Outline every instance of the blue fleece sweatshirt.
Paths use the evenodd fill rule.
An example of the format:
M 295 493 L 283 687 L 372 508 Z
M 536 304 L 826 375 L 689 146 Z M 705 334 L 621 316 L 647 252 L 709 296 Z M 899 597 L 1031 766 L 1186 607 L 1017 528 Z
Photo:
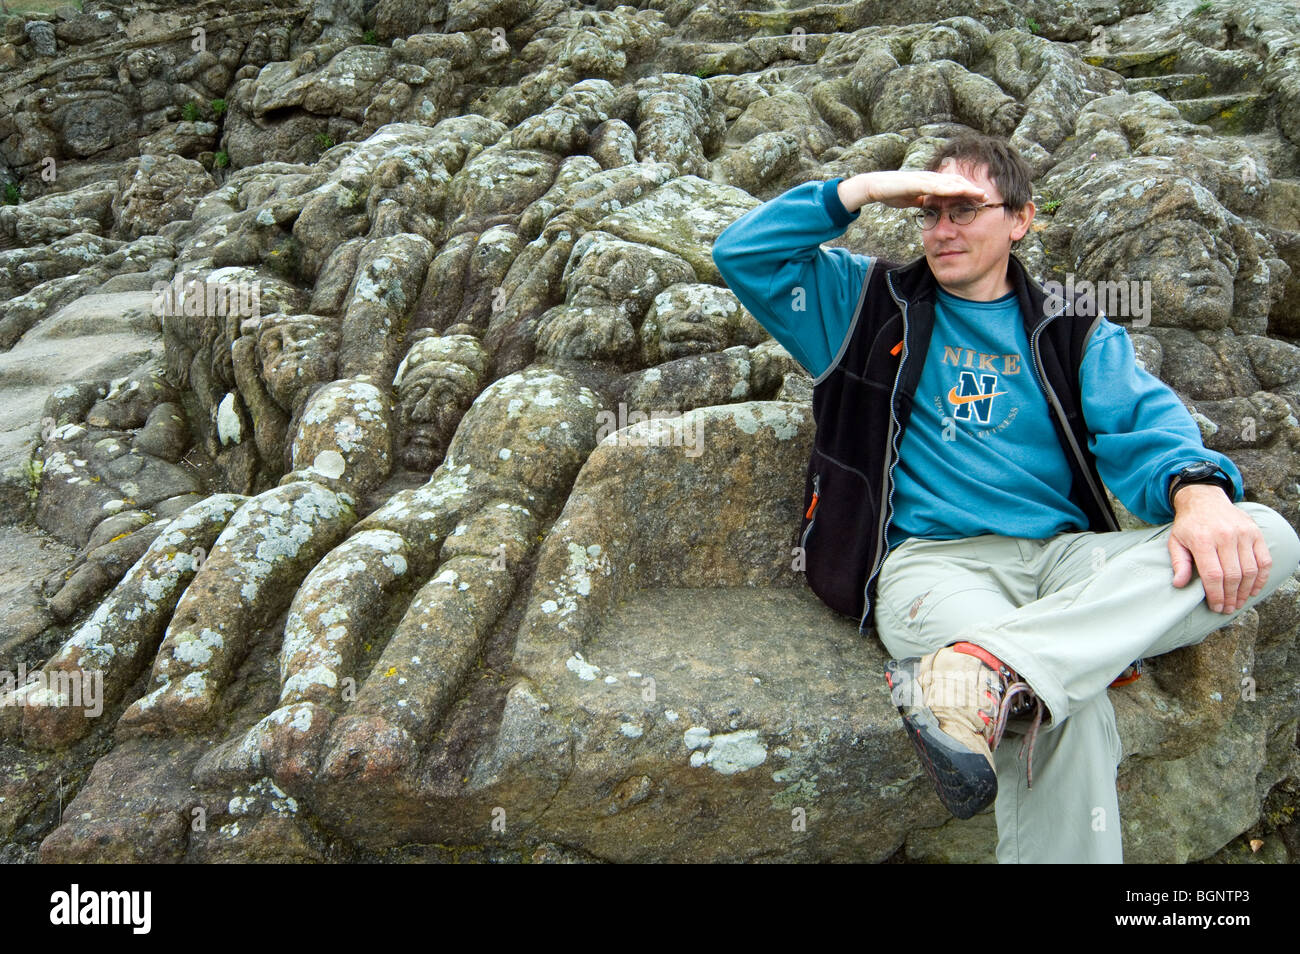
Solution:
M 939 289 L 934 330 L 895 468 L 894 511 L 887 543 L 890 548 L 910 535 L 943 540 L 989 533 L 1038 539 L 1087 528 L 1086 516 L 1069 498 L 1070 468 L 1037 381 L 1015 293 L 991 302 L 976 302 Z M 737 298 L 818 383 L 838 360 L 872 257 L 819 245 L 840 236 L 861 212 L 849 213 L 838 198 L 839 179 L 805 183 L 739 217 L 716 239 L 713 262 Z M 1103 482 L 1134 515 L 1155 526 L 1173 520 L 1166 493 L 1170 476 L 1189 464 L 1208 459 L 1218 464 L 1233 482 L 1235 502 L 1244 499 L 1242 475 L 1228 456 L 1205 448 L 1191 415 L 1170 388 L 1138 364 L 1127 330 L 1103 317 L 1086 347 L 1080 370 L 1084 418 L 1090 434 L 1088 444 Z

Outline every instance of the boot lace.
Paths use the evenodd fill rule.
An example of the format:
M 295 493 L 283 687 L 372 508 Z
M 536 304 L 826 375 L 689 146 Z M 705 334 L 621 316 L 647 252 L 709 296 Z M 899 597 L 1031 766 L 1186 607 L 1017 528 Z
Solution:
M 1037 733 L 1043 718 L 1044 707 L 1030 686 L 1004 665 L 998 668 L 998 689 L 989 691 L 996 715 L 993 721 L 989 749 L 996 749 L 1003 736 L 1008 720 L 1023 716 L 1032 710 L 1034 717 L 1029 731 L 1022 742 L 1018 758 L 1026 758 L 1027 787 L 1032 789 L 1032 755 Z

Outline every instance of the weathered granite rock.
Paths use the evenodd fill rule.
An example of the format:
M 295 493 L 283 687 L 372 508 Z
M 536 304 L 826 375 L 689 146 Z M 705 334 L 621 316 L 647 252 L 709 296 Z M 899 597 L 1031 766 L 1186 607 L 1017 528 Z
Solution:
M 303 413 L 292 445 L 292 465 L 296 470 L 310 467 L 341 479 L 343 484 L 355 493 L 363 493 L 372 489 L 387 477 L 392 465 L 392 438 L 387 395 L 364 379 L 342 379 L 325 386 L 314 393 Z
M 25 739 L 31 744 L 51 747 L 68 744 L 91 730 L 90 716 L 100 716 L 104 703 L 115 702 L 149 662 L 181 596 L 194 577 L 205 555 L 243 500 L 233 495 L 213 495 L 185 511 L 159 532 L 123 580 L 45 666 L 45 672 L 76 676 L 75 686 L 93 677 L 98 696 L 94 701 L 99 712 L 84 704 L 72 706 L 36 693 L 25 693 L 23 706 L 4 706 L 5 728 L 12 732 L 20 719 Z
M 205 556 L 194 581 L 185 591 L 169 624 L 150 676 L 151 691 L 130 706 L 119 722 L 119 731 L 130 728 L 148 732 L 171 726 L 195 725 L 212 716 L 219 694 L 243 655 L 251 632 L 273 619 L 315 563 L 327 552 L 355 520 L 350 500 L 311 482 L 295 482 L 269 491 L 242 504 Z
M 56 35 L 53 25 L 47 21 L 31 20 L 24 23 L 24 31 L 32 47 L 33 51 L 37 56 L 50 57 L 56 55 Z

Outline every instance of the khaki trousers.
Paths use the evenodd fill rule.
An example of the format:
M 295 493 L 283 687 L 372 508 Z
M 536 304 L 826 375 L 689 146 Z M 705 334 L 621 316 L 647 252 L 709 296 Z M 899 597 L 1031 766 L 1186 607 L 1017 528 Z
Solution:
M 1198 572 L 1184 588 L 1175 588 L 1167 545 L 1171 524 L 1128 531 L 1067 533 L 1043 539 L 985 535 L 953 540 L 907 539 L 888 554 L 877 579 L 875 622 L 882 644 L 895 659 L 922 656 L 963 639 L 985 648 L 1021 675 L 1051 712 L 1040 727 L 1034 749 L 1034 789 L 1027 789 L 1019 736 L 1007 735 L 994 753 L 999 792 L 994 805 L 998 831 L 997 860 L 1001 863 L 1050 862 L 1121 863 L 1122 847 L 1115 780 L 1123 752 L 1107 687 L 1132 661 L 1198 643 L 1269 596 L 1300 564 L 1300 537 L 1275 510 L 1253 502 L 1235 503 L 1259 525 L 1273 562 L 1265 588 L 1230 616 L 1210 610 Z

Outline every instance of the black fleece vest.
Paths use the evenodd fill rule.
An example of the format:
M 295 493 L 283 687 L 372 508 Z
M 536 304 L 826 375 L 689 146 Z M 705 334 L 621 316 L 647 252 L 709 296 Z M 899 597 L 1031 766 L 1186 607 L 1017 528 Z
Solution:
M 816 431 L 806 476 L 800 537 L 808 585 L 826 605 L 858 621 L 860 631 L 874 636 L 873 603 L 876 577 L 887 553 L 885 542 L 886 520 L 891 516 L 892 470 L 910 417 L 933 326 L 936 283 L 924 255 L 906 265 L 879 259 L 873 262 L 847 333 L 831 366 L 814 381 L 812 400 Z M 1018 296 L 1032 355 L 1026 356 L 1042 392 L 1073 475 L 1070 497 L 1088 517 L 1090 530 L 1102 532 L 1120 529 L 1089 450 L 1079 385 L 1079 368 L 1086 345 L 1100 319 L 1083 307 L 1075 314 L 1081 295 L 1068 302 L 1050 299 L 1013 252 L 1009 258 L 1007 276 Z

